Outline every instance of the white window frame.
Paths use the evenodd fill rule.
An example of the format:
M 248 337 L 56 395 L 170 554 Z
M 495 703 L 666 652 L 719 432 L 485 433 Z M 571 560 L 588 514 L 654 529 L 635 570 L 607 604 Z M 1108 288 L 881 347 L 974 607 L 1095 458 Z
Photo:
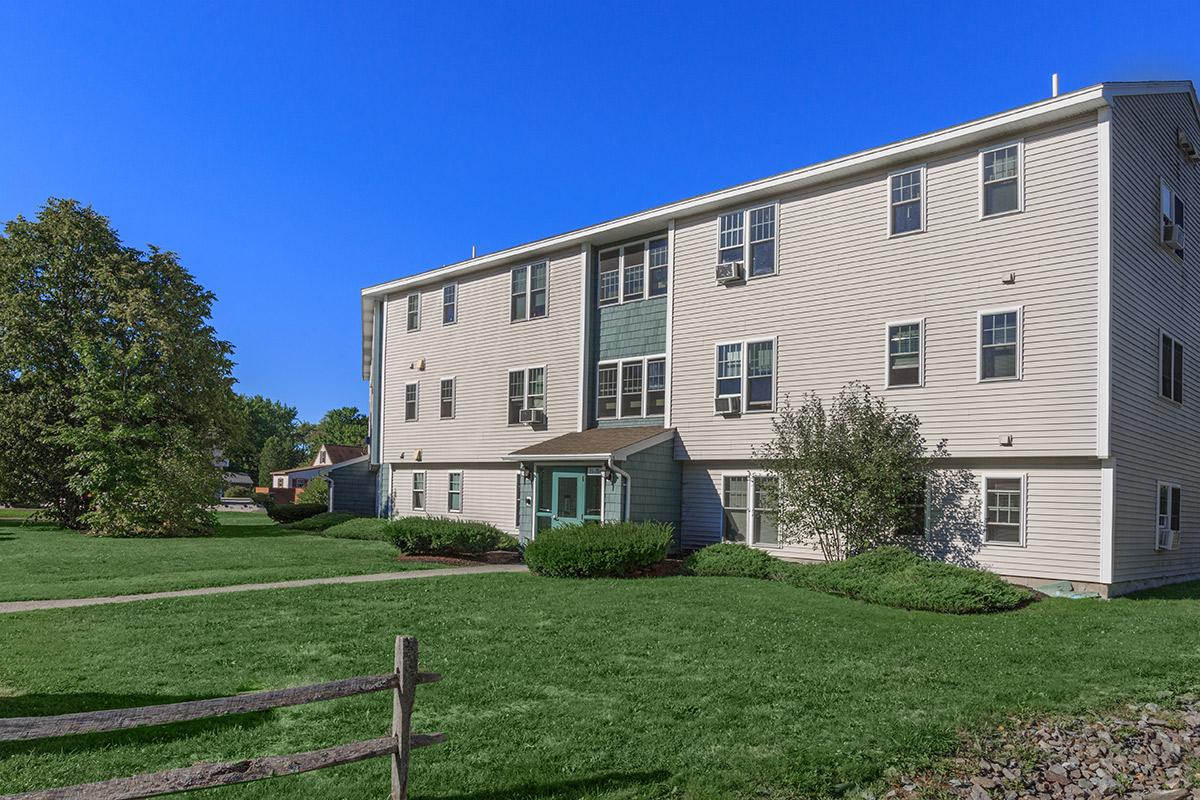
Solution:
M 636 240 L 596 249 L 596 305 L 600 308 L 604 308 L 660 298 L 668 297 L 672 278 L 671 252 L 668 232 Z M 661 294 L 650 295 L 650 243 L 659 241 L 664 242 L 667 258 L 667 290 Z M 626 272 L 625 249 L 640 245 L 643 255 L 642 295 L 638 297 L 626 298 L 625 293 L 625 276 Z M 600 295 L 601 277 L 600 265 L 602 256 L 615 250 L 618 254 L 617 267 L 618 284 L 616 296 L 603 302 Z
M 762 478 L 773 480 L 778 480 L 775 476 L 761 470 L 732 470 L 717 472 L 718 484 L 721 542 L 730 541 L 726 538 L 725 495 L 724 485 L 727 478 L 747 478 L 747 504 L 746 508 L 747 520 L 746 538 L 743 544 L 762 549 L 777 550 L 786 546 L 781 542 L 774 544 L 763 544 L 757 541 L 757 531 L 754 521 L 754 516 L 756 512 L 755 499 L 755 480 Z
M 742 258 L 744 280 L 748 281 L 758 279 L 772 277 L 780 274 L 780 229 L 781 205 L 779 201 L 774 201 L 720 211 L 716 216 L 716 226 L 717 234 L 715 242 L 716 263 L 721 263 L 721 249 L 720 232 L 721 217 L 742 212 Z M 751 229 L 750 216 L 752 212 L 769 207 L 774 207 L 774 260 L 772 272 L 759 275 L 751 275 Z
M 977 176 L 978 212 L 980 220 L 1000 218 L 1011 215 L 1021 213 L 1025 210 L 1025 190 L 1024 139 L 1020 139 L 980 148 L 978 152 Z M 1017 207 L 1012 210 L 990 214 L 985 214 L 984 184 L 984 158 L 986 154 L 1013 147 L 1017 147 Z
M 463 470 L 451 470 L 447 472 L 447 490 L 446 501 L 447 513 L 459 514 L 463 513 L 464 507 L 464 490 L 465 482 Z M 457 492 L 460 507 L 456 510 L 451 507 L 450 498 L 455 493 L 452 488 L 451 478 L 454 474 L 459 476 L 459 488 Z
M 1173 395 L 1174 373 L 1174 357 L 1173 348 L 1175 344 L 1182 345 L 1184 353 L 1183 360 L 1183 367 L 1185 374 L 1188 357 L 1188 348 L 1185 342 L 1168 330 L 1160 328 L 1156 355 L 1157 371 L 1157 397 L 1179 408 L 1185 404 L 1182 400 L 1175 400 Z M 1164 336 L 1172 341 L 1172 396 L 1162 394 L 1162 349 Z M 1188 396 L 1185 391 L 1184 397 Z M 1186 386 L 1182 387 L 1186 390 Z
M 456 415 L 457 405 L 457 389 L 456 376 L 447 376 L 439 379 L 439 419 L 448 420 L 454 419 Z M 442 394 L 443 384 L 448 381 L 451 385 L 451 396 L 450 400 L 451 406 L 451 412 L 449 416 L 442 415 L 442 404 L 444 401 Z
M 884 384 L 886 389 L 916 389 L 924 387 L 925 375 L 926 321 L 924 317 L 914 319 L 885 322 Z M 904 384 L 893 386 L 890 382 L 890 339 L 891 327 L 906 326 L 916 325 L 919 330 L 919 340 L 920 346 L 918 357 L 919 376 L 917 384 Z
M 421 296 L 420 292 L 415 292 L 406 296 L 406 332 L 414 332 L 420 330 L 421 318 Z M 414 311 L 413 304 L 414 299 L 417 303 Z M 416 320 L 414 325 L 413 321 L 414 312 Z
M 740 385 L 741 411 L 737 416 L 760 414 L 774 414 L 778 408 L 778 357 L 779 345 L 777 336 L 755 336 L 740 340 L 717 341 L 713 348 L 712 395 L 714 400 L 723 397 L 732 397 L 740 395 L 721 395 L 717 393 L 717 378 L 719 367 L 719 353 L 722 346 L 741 345 L 741 362 Z M 770 409 L 759 409 L 749 410 L 748 405 L 749 390 L 748 379 L 748 349 L 750 344 L 769 342 L 772 342 L 772 405 Z M 714 408 L 713 417 L 726 416 L 717 413 Z
M 979 474 L 980 492 L 980 510 L 981 538 L 982 546 L 989 547 L 1026 547 L 1028 511 L 1028 473 L 1008 471 L 986 471 Z M 1019 532 L 1019 542 L 988 541 L 988 534 L 987 530 L 988 520 L 987 491 L 988 481 L 993 479 L 1008 480 L 1019 480 L 1021 497 Z
M 977 370 L 976 379 L 977 383 L 999 383 L 1021 381 L 1023 377 L 1023 342 L 1025 330 L 1025 325 L 1023 313 L 1023 305 L 1009 307 L 986 309 L 977 311 L 976 328 L 976 366 Z M 982 374 L 983 356 L 982 329 L 982 317 L 990 315 L 1013 313 L 1017 313 L 1016 372 L 1015 376 L 984 378 Z
M 423 470 L 414 470 L 410 472 L 410 508 L 414 511 L 428 511 L 428 489 L 427 472 Z M 420 490 L 422 502 L 420 506 L 416 506 L 415 499 L 417 491 L 415 484 L 417 475 L 421 476 L 422 485 Z
M 1182 530 L 1182 514 L 1181 509 L 1175 509 L 1171 496 L 1171 489 L 1178 489 L 1180 496 L 1180 504 L 1182 508 L 1183 490 L 1182 484 L 1173 480 L 1157 480 L 1154 498 L 1154 548 L 1156 552 L 1169 552 L 1179 549 Z M 1159 521 L 1161 517 L 1159 513 L 1159 499 L 1163 488 L 1168 488 L 1168 502 L 1167 525 L 1169 526 L 1172 512 L 1178 511 L 1179 523 L 1179 528 L 1173 529 L 1174 535 L 1174 547 L 1161 551 L 1158 547 L 1158 539 Z
M 442 322 L 443 326 L 452 325 L 456 324 L 458 320 L 457 314 L 459 294 L 459 284 L 455 282 L 447 284 L 442 287 Z M 447 307 L 453 308 L 453 319 L 447 323 L 446 318 L 446 311 Z M 446 292 L 449 288 L 453 290 L 453 301 L 449 303 L 446 302 Z
M 887 230 L 889 238 L 902 238 L 913 234 L 925 232 L 926 228 L 927 196 L 926 163 L 889 172 L 887 177 L 886 186 Z M 893 210 L 896 205 L 905 204 L 913 201 L 898 203 L 892 201 L 892 183 L 895 178 L 910 174 L 916 172 L 920 174 L 920 195 L 917 202 L 920 202 L 920 225 L 918 229 L 898 233 L 894 231 L 894 223 Z
M 549 259 L 542 259 L 511 268 L 509 272 L 509 279 L 507 287 L 507 299 L 509 305 L 510 323 L 529 321 L 536 319 L 546 319 L 549 315 L 549 305 L 550 263 Z M 539 265 L 545 265 L 546 284 L 544 289 L 546 297 L 545 312 L 541 315 L 532 317 L 532 268 Z M 524 291 L 525 303 L 525 315 L 521 317 L 512 317 L 512 298 L 518 296 L 512 292 L 512 281 L 513 275 L 518 272 L 525 272 L 525 287 Z
M 522 408 L 526 410 L 530 409 L 529 400 L 532 395 L 529 394 L 529 371 L 538 369 L 542 370 L 543 380 L 542 404 L 540 407 L 548 418 L 548 366 L 543 364 L 514 368 L 510 368 L 505 371 L 505 418 L 509 427 L 520 427 L 520 423 L 507 422 L 508 416 L 509 402 L 513 399 L 510 393 L 511 377 L 513 373 L 521 373 L 522 395 Z
M 1159 232 L 1158 241 L 1162 244 L 1165 237 L 1165 226 L 1169 218 L 1170 224 L 1177 224 L 1176 213 L 1177 198 L 1178 194 L 1175 190 L 1167 181 L 1165 177 L 1160 177 L 1159 208 L 1158 214 L 1159 226 Z M 1169 214 L 1164 214 L 1162 207 L 1164 194 L 1169 195 Z M 1171 248 L 1171 252 L 1177 257 L 1182 257 L 1183 250 L 1176 248 Z M 1186 213 L 1186 201 L 1185 203 L 1185 215 Z
M 655 360 L 664 360 L 664 390 L 669 396 L 670 386 L 670 377 L 665 368 L 666 357 L 665 353 L 620 359 L 608 359 L 598 362 L 595 371 L 595 416 L 597 420 L 640 419 L 664 415 L 660 414 L 647 414 L 648 376 L 648 362 Z M 625 366 L 640 363 L 642 367 L 642 382 L 641 401 L 642 415 L 624 415 L 622 411 L 623 381 L 623 371 Z M 617 372 L 616 416 L 599 417 L 600 401 L 600 370 L 606 367 L 615 367 Z
M 420 386 L 419 382 L 406 382 L 404 385 L 404 391 L 402 415 L 402 421 L 406 423 L 419 421 Z M 410 418 L 408 415 L 408 387 L 415 387 L 414 410 L 414 415 Z

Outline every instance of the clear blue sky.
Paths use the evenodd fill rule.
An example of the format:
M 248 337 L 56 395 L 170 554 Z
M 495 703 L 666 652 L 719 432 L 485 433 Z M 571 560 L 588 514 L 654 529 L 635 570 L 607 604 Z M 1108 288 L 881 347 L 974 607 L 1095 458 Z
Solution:
M 0 10 L 0 219 L 33 214 L 48 196 L 74 197 L 110 216 L 128 244 L 174 249 L 200 281 L 218 294 L 215 325 L 237 347 L 239 390 L 284 400 L 312 420 L 331 406 L 367 403 L 360 371 L 359 288 L 480 253 L 985 115 L 1049 95 L 1051 72 L 1060 72 L 1064 92 L 1103 80 L 1200 79 L 1200 44 L 1195 3 L 1060 2 L 963 4 L 837 4 L 661 3 L 586 6 L 576 2 L 319 4 L 289 3 L 6 3 Z

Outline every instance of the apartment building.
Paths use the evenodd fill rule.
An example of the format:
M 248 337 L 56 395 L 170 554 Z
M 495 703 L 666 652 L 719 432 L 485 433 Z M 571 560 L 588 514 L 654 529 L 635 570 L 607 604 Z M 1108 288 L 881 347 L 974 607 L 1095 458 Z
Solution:
M 1200 576 L 1200 398 L 1192 397 L 1200 338 L 1200 245 L 1185 241 L 1189 210 L 1200 200 L 1200 112 L 1191 82 L 1104 83 L 938 131 L 363 289 L 363 374 L 371 389 L 371 464 L 378 467 L 382 513 L 448 515 L 485 520 L 528 540 L 547 527 L 587 520 L 660 519 L 676 523 L 685 550 L 731 539 L 800 559 L 819 554 L 783 538 L 772 523 L 765 477 L 756 471 L 752 448 L 770 437 L 770 420 L 786 396 L 812 390 L 828 398 L 852 380 L 866 383 L 895 407 L 919 415 L 928 441 L 947 440 L 953 472 L 969 480 L 928 494 L 914 543 L 1034 585 L 1060 579 L 1108 593 Z

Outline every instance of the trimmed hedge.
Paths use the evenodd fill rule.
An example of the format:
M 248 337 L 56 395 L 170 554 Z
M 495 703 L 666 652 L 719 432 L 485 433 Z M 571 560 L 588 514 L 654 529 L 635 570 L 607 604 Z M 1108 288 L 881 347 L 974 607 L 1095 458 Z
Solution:
M 393 544 L 406 554 L 467 555 L 481 554 L 496 549 L 512 549 L 513 539 L 495 527 L 486 523 L 442 517 L 411 516 L 393 520 L 389 526 L 389 535 Z
M 773 579 L 781 576 L 790 565 L 761 550 L 737 543 L 722 543 L 706 547 L 691 554 L 685 562 L 685 569 L 688 574 L 705 577 L 742 577 L 764 579 Z
M 556 577 L 624 577 L 637 570 L 651 567 L 664 561 L 674 533 L 673 525 L 657 522 L 628 523 L 590 524 L 544 529 L 525 548 L 525 562 L 535 574 Z
M 276 504 L 265 507 L 271 519 L 282 524 L 288 525 L 327 512 L 326 506 L 319 504 Z
M 341 524 L 353 519 L 357 516 L 348 512 L 323 512 L 286 526 L 292 530 L 316 532 L 322 532 L 335 525 Z
M 234 498 L 249 498 L 253 496 L 254 492 L 252 488 L 242 485 L 232 485 L 226 487 L 222 494 L 223 497 Z
M 388 519 L 364 517 L 356 517 L 327 528 L 322 533 L 326 536 L 336 538 L 391 541 L 390 532 L 391 523 Z

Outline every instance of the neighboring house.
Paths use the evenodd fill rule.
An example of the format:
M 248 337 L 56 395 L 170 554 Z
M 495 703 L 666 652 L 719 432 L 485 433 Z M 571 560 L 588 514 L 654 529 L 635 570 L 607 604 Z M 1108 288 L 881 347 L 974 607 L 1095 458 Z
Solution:
M 755 473 L 751 447 L 771 437 L 770 421 L 786 395 L 814 390 L 827 398 L 850 381 L 865 381 L 891 405 L 919 415 L 928 441 L 947 439 L 955 467 L 969 472 L 970 490 L 926 499 L 928 549 L 1031 583 L 1066 580 L 1107 593 L 1200 576 L 1200 400 L 1193 348 L 1200 347 L 1200 241 L 1188 244 L 1183 233 L 1200 201 L 1200 119 L 1191 82 L 1102 84 L 939 131 L 363 289 L 363 369 L 371 387 L 370 465 L 378 467 L 378 507 L 390 514 L 449 514 L 487 521 L 527 539 L 547 527 L 581 520 L 662 519 L 677 522 L 684 550 L 731 538 L 796 558 L 818 557 L 812 548 L 778 547 L 762 476 Z
M 271 475 L 271 484 L 269 492 L 277 501 L 287 503 L 294 502 L 297 494 L 311 479 L 320 475 L 327 469 L 355 459 L 366 459 L 366 448 L 362 446 L 329 444 L 321 446 L 315 455 L 312 463 L 287 470 L 273 471 Z

